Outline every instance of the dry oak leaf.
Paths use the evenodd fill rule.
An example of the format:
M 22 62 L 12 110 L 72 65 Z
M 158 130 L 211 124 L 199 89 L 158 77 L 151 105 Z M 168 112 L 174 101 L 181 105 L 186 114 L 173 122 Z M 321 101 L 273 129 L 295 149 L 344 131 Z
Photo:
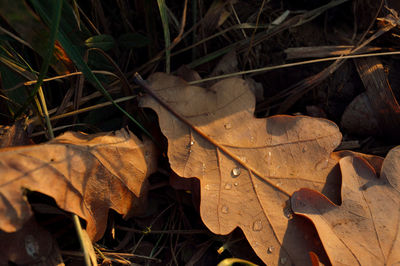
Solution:
M 143 208 L 147 191 L 147 176 L 156 170 L 155 148 L 150 141 L 140 141 L 134 134 L 122 128 L 120 131 L 89 135 L 75 132 L 68 132 L 44 144 L 0 149 L 0 229 L 6 232 L 13 232 L 20 229 L 31 216 L 32 212 L 23 192 L 23 188 L 39 192 L 54 198 L 58 206 L 65 210 L 76 214 L 87 221 L 87 232 L 93 241 L 100 240 L 106 228 L 109 207 L 113 209 L 125 217 Z
M 303 265 L 310 262 L 305 237 L 299 230 L 294 229 L 287 204 L 290 194 L 302 187 L 309 187 L 322 191 L 327 176 L 335 163 L 330 157 L 331 152 L 341 142 L 341 135 L 336 125 L 328 120 L 311 118 L 302 116 L 276 116 L 257 120 L 254 116 L 255 99 L 248 85 L 243 79 L 235 78 L 220 81 L 208 89 L 189 85 L 180 78 L 161 73 L 155 73 L 149 79 L 149 88 L 155 96 L 145 96 L 141 101 L 141 106 L 153 108 L 158 115 L 161 130 L 168 140 L 168 156 L 172 169 L 180 176 L 188 178 L 195 177 L 200 180 L 201 198 L 200 213 L 203 221 L 211 231 L 217 234 L 228 234 L 237 227 L 241 228 L 258 256 L 268 265 L 288 265 L 294 262 Z
M 314 223 L 332 265 L 400 265 L 400 152 L 400 145 L 389 152 L 383 163 L 380 177 L 378 178 L 373 167 L 363 158 L 351 156 L 345 157 L 339 162 L 343 177 L 342 186 L 342 202 L 340 206 L 334 204 L 321 194 L 313 190 L 303 189 L 293 194 L 292 200 L 292 207 L 296 214 L 301 214 L 308 218 Z

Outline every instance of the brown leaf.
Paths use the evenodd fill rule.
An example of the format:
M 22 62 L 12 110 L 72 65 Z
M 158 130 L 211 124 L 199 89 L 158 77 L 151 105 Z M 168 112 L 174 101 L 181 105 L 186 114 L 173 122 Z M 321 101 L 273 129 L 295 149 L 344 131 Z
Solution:
M 224 1 L 226 0 L 214 0 L 205 15 L 202 22 L 202 26 L 206 36 L 214 32 L 215 29 L 224 23 L 227 18 L 229 17 L 230 13 L 226 10 L 226 6 L 230 5 L 229 4 L 234 2 L 234 0 Z
M 379 134 L 388 137 L 397 138 L 400 131 L 400 107 L 393 93 L 383 66 L 379 59 L 374 57 L 362 58 L 355 60 L 356 67 L 362 81 L 366 89 L 366 92 L 356 97 L 353 101 L 346 109 L 342 117 L 342 126 L 354 134 L 367 135 L 375 135 Z
M 28 138 L 28 134 L 26 132 L 24 128 L 25 126 L 25 121 L 26 120 L 23 119 L 16 121 L 13 125 L 5 130 L 3 134 L 0 134 L 0 148 L 15 146 L 28 145 L 33 144 L 33 142 Z
M 399 175 L 400 169 L 400 146 L 389 152 L 384 161 L 380 178 L 376 176 L 372 167 L 362 158 L 351 156 L 346 157 L 340 160 L 340 167 L 343 175 L 342 188 L 342 204 L 338 207 L 321 194 L 309 189 L 303 189 L 293 194 L 291 202 L 294 212 L 308 217 L 315 225 L 327 253 L 333 265 L 394 265 L 400 262 L 400 240 L 399 235 L 400 225 L 399 221 L 400 191 Z
M 254 95 L 245 81 L 237 78 L 223 80 L 208 89 L 189 85 L 179 78 L 160 73 L 156 73 L 149 78 L 154 94 L 176 112 L 176 117 L 157 101 L 147 96 L 142 101 L 142 106 L 151 108 L 157 112 L 161 129 L 168 140 L 168 156 L 172 169 L 180 176 L 189 178 L 194 176 L 200 180 L 201 194 L 201 217 L 210 230 L 217 234 L 228 234 L 237 227 L 241 228 L 255 251 L 265 263 L 272 265 L 296 263 L 300 265 L 310 262 L 306 237 L 301 231 L 295 230 L 296 222 L 290 219 L 287 203 L 291 194 L 300 187 L 310 187 L 322 191 L 328 174 L 335 163 L 329 156 L 333 149 L 340 143 L 341 135 L 336 125 L 327 120 L 298 116 L 276 116 L 265 119 L 256 119 L 253 115 L 255 103 Z
M 60 251 L 54 238 L 36 222 L 32 216 L 23 226 L 20 230 L 12 233 L 7 233 L 0 231 L 0 265 L 5 265 L 11 262 L 19 265 L 23 264 L 28 265 L 63 265 Z M 0 148 L 34 144 L 28 137 L 25 127 L 25 118 L 17 121 L 10 127 L 1 127 L 5 131 L 0 133 Z
M 112 133 L 104 133 L 92 135 L 68 132 L 45 144 L 19 147 L 5 148 L 0 150 L 0 172 L 1 180 L 0 193 L 1 197 L 0 206 L 0 229 L 6 232 L 13 232 L 20 229 L 32 214 L 31 210 L 23 194 L 23 188 L 40 192 L 54 198 L 60 208 L 78 215 L 87 221 L 87 230 L 91 239 L 95 241 L 102 237 L 106 226 L 109 207 L 126 216 L 143 208 L 147 187 L 146 177 L 155 170 L 154 146 L 148 141 L 143 143 L 134 136 L 130 131 L 123 129 Z
M 19 231 L 11 233 L 7 233 L 0 231 L 0 265 L 9 265 L 8 262 L 12 262 L 18 265 L 64 265 L 57 244 L 48 231 L 45 230 L 37 224 L 32 216 L 23 226 Z
M 362 135 L 369 135 L 367 136 L 376 135 L 379 131 L 379 124 L 375 116 L 375 112 L 372 108 L 366 93 L 361 93 L 360 95 L 356 96 L 352 102 L 347 106 L 342 116 L 341 121 L 341 128 L 353 134 Z
M 348 150 L 340 150 L 342 151 L 337 151 L 332 154 L 331 157 L 335 159 L 339 162 L 340 160 L 341 159 L 347 156 L 355 156 L 360 157 L 367 161 L 379 177 L 381 170 L 384 159 L 385 158 L 375 155 L 365 154 Z

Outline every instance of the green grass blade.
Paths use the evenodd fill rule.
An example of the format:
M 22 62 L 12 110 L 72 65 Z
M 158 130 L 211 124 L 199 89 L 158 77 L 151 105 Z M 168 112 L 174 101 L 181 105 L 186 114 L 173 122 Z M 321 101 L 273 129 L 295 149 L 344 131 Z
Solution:
M 90 82 L 101 92 L 108 101 L 112 102 L 113 105 L 125 115 L 143 131 L 147 135 L 152 139 L 153 139 L 152 135 L 135 119 L 120 106 L 116 103 L 108 92 L 103 86 L 98 79 L 93 73 L 89 67 L 84 61 L 78 49 L 68 38 L 66 34 L 61 27 L 58 32 L 58 40 L 65 51 L 70 58 L 87 79 Z M 41 17 L 49 24 L 49 17 L 43 9 L 40 1 L 36 0 L 31 0 Z
M 34 98 L 42 84 L 43 80 L 47 73 L 53 53 L 54 46 L 60 21 L 63 1 L 54 1 L 53 11 L 52 13 L 53 15 L 51 20 L 52 22 L 50 28 L 50 33 L 46 55 L 43 57 L 43 61 L 38 78 L 33 90 L 30 95 L 28 99 L 24 104 L 17 112 L 14 118 L 18 118 L 26 109 L 30 104 Z
M 46 58 L 49 50 L 47 42 L 42 40 L 49 40 L 51 32 L 49 28 L 44 25 L 36 15 L 32 11 L 29 5 L 24 1 L 19 0 L 15 1 L 0 1 L 0 15 L 10 26 L 17 34 L 15 35 L 1 27 L 1 31 L 5 33 L 14 39 L 32 49 L 43 58 Z M 68 71 L 67 67 L 64 62 L 57 57 L 57 53 L 54 52 L 50 63 L 52 67 L 58 74 L 62 74 Z M 51 9 L 53 6 L 52 2 L 48 4 L 49 6 L 49 14 L 53 14 Z
M 166 73 L 170 73 L 170 62 L 171 52 L 169 48 L 171 43 L 170 38 L 170 34 L 168 20 L 167 8 L 165 2 L 165 0 L 157 0 L 158 5 L 163 28 L 164 38 L 165 42 L 166 56 Z

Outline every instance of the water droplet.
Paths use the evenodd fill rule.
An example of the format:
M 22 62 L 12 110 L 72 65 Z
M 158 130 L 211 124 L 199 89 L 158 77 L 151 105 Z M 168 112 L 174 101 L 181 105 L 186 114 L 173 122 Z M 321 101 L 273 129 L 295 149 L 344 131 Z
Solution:
M 195 143 L 193 139 L 190 143 L 190 144 L 192 147 Z
M 240 183 L 236 182 L 235 181 L 234 186 L 238 186 L 239 184 Z
M 33 258 L 38 258 L 39 256 L 39 244 L 36 238 L 32 235 L 28 234 L 29 235 L 25 236 L 25 250 L 28 255 Z
M 252 227 L 253 231 L 261 231 L 263 227 L 262 224 L 261 220 L 258 220 L 254 222 Z
M 224 187 L 226 190 L 230 190 L 232 188 L 232 184 L 230 183 L 226 183 Z
M 205 187 L 206 190 L 210 190 L 210 185 L 207 184 Z
M 283 264 L 285 264 L 287 262 L 287 258 L 283 257 L 280 259 L 280 263 Z
M 235 178 L 239 176 L 241 172 L 241 169 L 238 167 L 234 168 L 233 168 L 231 172 L 231 175 Z
M 267 253 L 271 254 L 273 252 L 274 248 L 275 247 L 272 246 L 268 247 L 267 252 Z
M 224 124 L 225 129 L 229 130 L 230 129 L 232 128 L 232 124 L 231 123 L 228 123 Z
M 272 154 L 269 150 L 268 155 L 269 156 L 273 155 Z
M 282 185 L 282 182 L 279 182 L 275 185 L 278 187 Z
M 227 214 L 229 212 L 229 208 L 227 206 L 223 205 L 221 209 L 221 212 L 225 214 Z
M 284 214 L 285 217 L 290 220 L 293 219 L 293 213 L 289 207 L 285 207 L 283 210 Z
M 324 169 L 328 166 L 328 159 L 324 159 L 320 161 L 315 165 L 315 169 L 318 171 L 320 171 Z
M 244 156 L 239 156 L 239 159 L 245 163 L 247 162 L 247 158 Z
M 254 141 L 254 137 L 252 135 L 250 138 L 250 142 L 253 143 Z

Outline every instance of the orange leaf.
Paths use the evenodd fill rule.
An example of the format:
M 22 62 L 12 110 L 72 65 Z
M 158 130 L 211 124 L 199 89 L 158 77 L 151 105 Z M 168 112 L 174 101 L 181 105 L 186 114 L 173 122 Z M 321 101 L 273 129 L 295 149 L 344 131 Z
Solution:
M 142 209 L 147 191 L 146 177 L 155 171 L 156 162 L 155 158 L 154 147 L 151 142 L 141 142 L 130 131 L 124 129 L 111 133 L 105 133 L 90 135 L 79 133 L 68 132 L 47 143 L 41 145 L 23 146 L 0 149 L 0 196 L 0 229 L 7 232 L 13 232 L 20 229 L 32 214 L 30 207 L 23 194 L 23 188 L 40 192 L 54 198 L 60 208 L 78 215 L 87 221 L 87 231 L 92 240 L 96 241 L 101 238 L 106 228 L 109 207 L 125 216 Z
M 399 210 L 400 202 L 400 184 L 399 180 L 400 166 L 400 146 L 389 152 L 383 163 L 380 179 L 376 175 L 374 169 L 363 159 L 359 157 L 349 156 L 340 160 L 340 167 L 343 175 L 342 188 L 342 202 L 340 206 L 334 204 L 321 194 L 309 189 L 302 189 L 294 193 L 291 201 L 294 212 L 308 217 L 315 225 L 327 253 L 333 265 L 394 265 L 400 262 L 400 239 L 399 235 L 400 227 L 400 214 Z
M 186 178 L 195 177 L 200 180 L 201 196 L 201 217 L 210 230 L 217 234 L 228 234 L 237 227 L 241 228 L 258 256 L 268 265 L 288 265 L 292 263 L 303 265 L 310 262 L 308 254 L 311 248 L 306 240 L 309 236 L 296 228 L 301 227 L 291 217 L 287 203 L 291 194 L 300 187 L 307 187 L 322 190 L 327 177 L 335 163 L 330 157 L 332 150 L 340 143 L 341 135 L 336 125 L 328 120 L 297 116 L 276 116 L 265 119 L 257 119 L 253 116 L 255 99 L 247 83 L 243 79 L 234 78 L 220 81 L 208 89 L 189 85 L 180 78 L 156 72 L 149 79 L 154 96 L 142 98 L 142 106 L 151 108 L 157 112 L 161 129 L 168 140 L 168 156 L 172 169 L 179 175 Z

